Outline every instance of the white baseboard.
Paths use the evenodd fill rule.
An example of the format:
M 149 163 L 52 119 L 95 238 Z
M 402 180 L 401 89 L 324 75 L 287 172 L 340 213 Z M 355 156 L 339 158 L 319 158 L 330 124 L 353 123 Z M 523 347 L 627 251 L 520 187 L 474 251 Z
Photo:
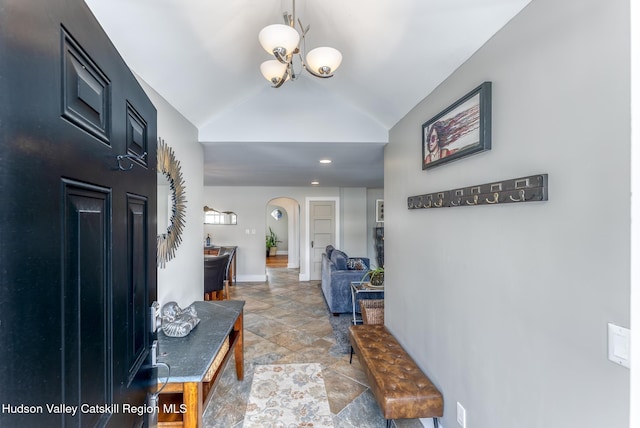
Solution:
M 237 275 L 236 280 L 236 282 L 264 282 L 267 280 L 266 275 Z

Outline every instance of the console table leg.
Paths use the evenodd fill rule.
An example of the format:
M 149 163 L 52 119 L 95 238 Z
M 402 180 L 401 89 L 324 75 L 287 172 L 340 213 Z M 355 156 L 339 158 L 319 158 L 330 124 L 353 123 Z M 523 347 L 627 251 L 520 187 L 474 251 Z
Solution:
M 184 428 L 201 428 L 202 426 L 203 398 L 202 383 L 198 382 L 185 382 L 183 388 L 183 402 L 186 406 L 186 410 L 183 416 L 183 423 Z
M 240 313 L 235 323 L 234 328 L 238 333 L 238 339 L 234 349 L 235 362 L 236 366 L 237 380 L 244 380 L 244 362 L 243 339 L 243 313 Z

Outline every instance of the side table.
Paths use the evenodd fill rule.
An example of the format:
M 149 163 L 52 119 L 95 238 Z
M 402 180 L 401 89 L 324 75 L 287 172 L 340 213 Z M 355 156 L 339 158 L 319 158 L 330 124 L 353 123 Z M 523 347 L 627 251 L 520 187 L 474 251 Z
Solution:
M 371 286 L 369 282 L 363 281 L 351 281 L 352 307 L 352 315 L 353 317 L 352 322 L 354 325 L 362 323 L 362 319 L 357 317 L 357 301 L 359 298 L 376 299 L 384 299 L 384 287 L 379 287 Z

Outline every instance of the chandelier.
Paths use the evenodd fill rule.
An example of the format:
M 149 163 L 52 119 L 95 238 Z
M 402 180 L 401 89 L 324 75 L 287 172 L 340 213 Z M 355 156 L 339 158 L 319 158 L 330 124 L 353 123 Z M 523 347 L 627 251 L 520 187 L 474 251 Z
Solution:
M 303 50 L 305 50 L 305 37 L 310 28 L 309 24 L 305 29 L 299 18 L 297 22 L 300 27 L 300 34 L 295 28 L 296 21 L 295 12 L 295 0 L 292 0 L 292 15 L 287 12 L 283 14 L 285 24 L 273 24 L 262 29 L 258 36 L 261 45 L 269 54 L 273 55 L 275 59 L 264 61 L 260 66 L 261 73 L 276 89 L 288 80 L 294 80 L 298 77 L 293 64 L 296 54 L 301 62 L 301 67 L 315 77 L 324 78 L 332 77 L 342 60 L 342 54 L 337 49 L 330 47 L 318 47 L 308 52 L 305 59 Z M 302 39 L 302 48 L 299 46 Z

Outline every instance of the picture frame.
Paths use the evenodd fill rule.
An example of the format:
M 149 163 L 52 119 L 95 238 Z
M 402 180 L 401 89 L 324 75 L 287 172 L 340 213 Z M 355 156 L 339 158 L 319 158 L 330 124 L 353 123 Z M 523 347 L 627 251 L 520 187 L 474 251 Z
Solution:
M 384 222 L 384 199 L 376 199 L 376 223 L 380 223 Z
M 444 164 L 464 157 L 491 149 L 491 82 L 486 81 L 462 97 L 432 118 L 422 124 L 422 169 L 424 170 Z

